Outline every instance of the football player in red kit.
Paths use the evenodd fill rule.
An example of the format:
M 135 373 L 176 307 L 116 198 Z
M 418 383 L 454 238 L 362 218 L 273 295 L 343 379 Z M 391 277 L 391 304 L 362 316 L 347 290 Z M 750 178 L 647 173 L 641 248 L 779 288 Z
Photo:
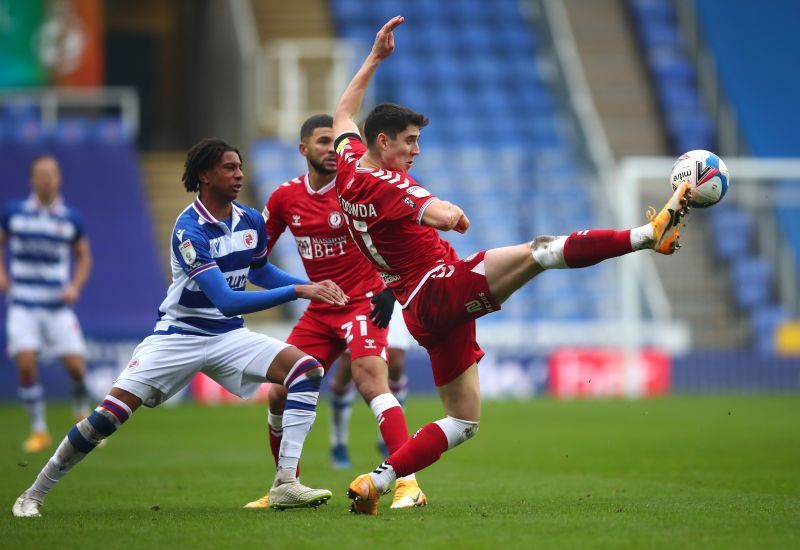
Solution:
M 407 175 L 419 153 L 420 130 L 428 124 L 426 116 L 394 104 L 379 104 L 366 116 L 363 139 L 354 120 L 369 82 L 379 64 L 394 51 L 394 29 L 404 22 L 402 16 L 391 19 L 378 33 L 372 50 L 345 90 L 334 113 L 335 145 L 339 163 L 335 182 L 342 209 L 356 245 L 377 270 L 404 308 L 403 313 L 410 333 L 428 351 L 435 380 L 447 417 L 426 425 L 371 473 L 360 475 L 349 485 L 349 495 L 356 513 L 376 514 L 379 497 L 386 492 L 397 477 L 409 475 L 436 462 L 443 453 L 477 434 L 480 415 L 480 396 L 477 363 L 484 355 L 476 340 L 475 319 L 495 310 L 519 288 L 546 269 L 583 267 L 638 250 L 652 250 L 669 255 L 677 248 L 679 226 L 686 212 L 686 184 L 680 185 L 660 213 L 651 212 L 649 224 L 627 230 L 582 230 L 566 236 L 539 236 L 526 243 L 482 251 L 460 260 L 449 243 L 441 238 L 438 231 L 467 232 L 471 223 L 461 207 L 437 198 Z
M 389 388 L 387 360 L 387 323 L 395 300 L 381 301 L 378 295 L 386 289 L 383 281 L 354 245 L 339 205 L 335 189 L 336 157 L 333 147 L 332 117 L 328 115 L 315 115 L 306 120 L 301 129 L 300 153 L 307 159 L 308 172 L 279 186 L 270 196 L 262 214 L 266 221 L 269 251 L 287 228 L 293 234 L 308 277 L 335 280 L 350 298 L 346 307 L 320 307 L 315 303 L 310 303 L 286 341 L 319 360 L 326 370 L 344 351 L 349 350 L 353 382 L 377 419 L 380 431 L 389 453 L 394 452 L 409 439 L 408 430 L 402 407 Z M 282 415 L 287 393 L 282 386 L 274 385 L 270 388 L 269 435 L 271 449 L 277 464 L 281 447 L 281 435 L 284 428 Z M 427 500 L 412 474 L 396 480 L 392 508 L 408 508 L 426 505 Z M 248 504 L 247 508 L 262 508 L 270 506 L 266 496 Z M 386 314 L 385 323 L 373 323 L 371 317 Z M 378 311 L 381 306 L 389 312 Z

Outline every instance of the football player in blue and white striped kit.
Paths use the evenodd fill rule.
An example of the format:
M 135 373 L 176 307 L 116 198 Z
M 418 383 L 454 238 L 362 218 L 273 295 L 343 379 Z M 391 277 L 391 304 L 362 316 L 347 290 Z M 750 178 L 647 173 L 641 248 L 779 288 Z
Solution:
M 52 445 L 45 417 L 44 391 L 39 382 L 37 363 L 40 353 L 45 351 L 62 361 L 72 381 L 73 413 L 77 421 L 89 414 L 85 381 L 85 344 L 80 326 L 71 306 L 78 298 L 91 270 L 91 254 L 81 218 L 76 210 L 66 205 L 60 195 L 61 175 L 57 160 L 51 155 L 42 155 L 32 160 L 30 173 L 32 192 L 29 198 L 9 201 L 0 219 L 0 294 L 7 293 L 7 352 L 17 365 L 20 383 L 18 392 L 30 419 L 31 433 L 23 444 L 24 451 L 33 453 L 45 450 Z M 9 246 L 9 273 L 4 269 L 3 250 L 7 241 Z M 70 274 L 70 257 L 74 258 L 74 268 Z
M 296 478 L 296 469 L 305 438 L 314 420 L 323 368 L 316 359 L 285 343 L 243 327 L 242 315 L 299 298 L 335 305 L 345 305 L 349 298 L 331 281 L 312 283 L 289 275 L 268 263 L 266 226 L 260 212 L 234 202 L 241 190 L 243 177 L 241 157 L 238 150 L 218 139 L 205 139 L 189 150 L 182 180 L 188 192 L 198 192 L 198 198 L 179 215 L 172 234 L 171 255 L 173 281 L 159 310 L 159 319 L 152 334 L 135 349 L 131 361 L 116 380 L 109 394 L 90 416 L 73 427 L 34 482 L 14 503 L 12 510 L 16 517 L 37 517 L 45 496 L 58 480 L 102 441 L 118 429 L 140 405 L 155 407 L 183 388 L 198 371 L 204 373 L 243 399 L 253 395 L 260 384 L 268 381 L 285 385 L 289 393 L 283 419 L 284 434 L 277 471 L 269 497 L 275 508 L 317 506 L 332 497 L 330 491 L 305 487 Z M 244 292 L 247 280 L 267 290 Z

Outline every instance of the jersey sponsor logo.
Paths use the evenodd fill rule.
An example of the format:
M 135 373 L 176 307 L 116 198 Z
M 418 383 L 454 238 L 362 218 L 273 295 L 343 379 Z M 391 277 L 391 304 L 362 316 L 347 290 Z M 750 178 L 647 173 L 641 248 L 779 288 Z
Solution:
M 235 289 L 243 289 L 246 284 L 248 276 L 245 274 L 239 274 L 237 275 L 226 276 L 225 278 L 230 288 Z
M 299 214 L 295 214 L 293 215 L 292 216 L 292 225 L 295 226 L 300 226 L 301 224 L 300 220 L 301 216 Z
M 406 196 L 402 197 L 403 202 L 407 205 L 412 209 L 416 207 L 416 203 L 410 198 Z
M 244 245 L 247 249 L 251 249 L 255 247 L 257 240 L 256 235 L 254 230 L 250 229 L 243 232 L 242 237 Z
M 345 247 L 347 239 L 346 235 L 339 236 L 330 238 L 326 237 L 319 238 L 315 237 L 295 236 L 297 244 L 298 250 L 302 258 L 309 260 L 344 255 L 346 252 Z
M 386 273 L 381 271 L 379 274 L 384 283 L 384 284 L 389 285 L 389 284 L 397 281 L 401 278 L 399 275 Z
M 298 251 L 301 257 L 305 259 L 313 259 L 311 244 L 311 237 L 297 236 L 295 238 L 296 240 Z
M 181 242 L 179 246 L 179 250 L 186 264 L 191 266 L 195 261 L 197 257 L 196 252 L 190 240 L 186 240 Z
M 331 228 L 336 229 L 340 228 L 343 223 L 343 217 L 341 213 L 342 212 L 334 211 L 328 214 L 328 223 Z
M 365 204 L 355 203 L 351 203 L 345 199 L 340 197 L 340 201 L 343 211 L 351 216 L 360 218 L 377 217 L 377 211 L 372 203 Z
M 419 186 L 411 186 L 405 191 L 409 194 L 415 197 L 419 198 L 423 198 L 427 197 L 431 195 L 431 193 L 425 189 Z

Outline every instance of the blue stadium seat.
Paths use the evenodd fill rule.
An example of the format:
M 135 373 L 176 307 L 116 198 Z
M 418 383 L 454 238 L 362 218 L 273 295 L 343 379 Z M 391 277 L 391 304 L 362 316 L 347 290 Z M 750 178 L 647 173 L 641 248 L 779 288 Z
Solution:
M 751 320 L 751 326 L 754 337 L 756 349 L 761 353 L 770 354 L 775 352 L 775 330 L 782 324 L 790 319 L 788 312 L 782 307 L 777 305 L 767 305 L 757 309 L 752 313 Z
M 119 117 L 115 116 L 109 116 L 105 117 L 101 117 L 89 125 L 89 140 L 99 145 L 110 146 L 129 144 L 133 141 L 132 129 Z
M 726 206 L 722 204 L 710 211 L 709 221 L 712 231 L 715 254 L 722 260 L 729 262 L 750 252 L 755 237 L 755 224 L 752 215 L 747 211 L 734 206 Z
M 66 145 L 82 145 L 88 140 L 90 131 L 90 122 L 82 117 L 63 117 L 58 120 L 54 134 L 54 138 L 58 143 Z
M 749 311 L 769 304 L 771 299 L 771 292 L 774 269 L 763 257 L 749 256 L 737 259 L 733 264 L 731 271 L 737 305 L 744 310 Z

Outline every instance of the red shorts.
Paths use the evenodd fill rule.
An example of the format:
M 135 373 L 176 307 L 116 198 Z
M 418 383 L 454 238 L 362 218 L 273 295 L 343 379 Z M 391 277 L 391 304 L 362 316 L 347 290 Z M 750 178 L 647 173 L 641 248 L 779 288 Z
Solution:
M 308 307 L 288 337 L 287 342 L 322 362 L 326 370 L 346 349 L 350 351 L 352 360 L 367 356 L 375 355 L 387 360 L 387 342 L 388 328 L 375 328 L 368 316 L 372 308 L 369 298 L 365 298 L 357 301 L 352 301 L 343 307 Z
M 483 263 L 486 250 L 462 260 L 445 264 L 442 269 L 430 277 L 403 312 L 407 327 L 415 338 L 429 353 L 435 384 L 440 387 L 452 381 L 485 355 L 476 340 L 475 319 L 491 312 L 501 310 L 500 306 L 490 293 Z

